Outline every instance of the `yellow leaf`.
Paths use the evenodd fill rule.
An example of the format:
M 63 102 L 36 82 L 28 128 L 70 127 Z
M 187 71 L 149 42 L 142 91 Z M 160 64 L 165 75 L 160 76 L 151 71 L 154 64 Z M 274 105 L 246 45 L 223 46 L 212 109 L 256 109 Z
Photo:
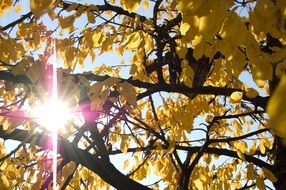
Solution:
M 4 15 L 5 13 L 9 11 L 9 10 L 13 4 L 13 1 L 11 0 L 5 0 L 3 1 L 5 2 L 1 1 L 0 8 L 0 16 Z
M 211 123 L 209 122 L 213 121 L 214 116 L 212 115 L 207 115 L 206 119 L 205 119 L 207 123 Z
M 178 46 L 176 48 L 176 53 L 178 54 L 179 58 L 184 59 L 185 59 L 186 55 L 188 51 L 187 44 L 180 40 L 177 41 Z
M 237 103 L 240 102 L 243 96 L 243 93 L 241 92 L 235 91 L 237 92 L 233 92 L 230 97 L 230 101 L 233 103 Z
M 210 28 L 211 20 L 210 16 L 204 16 L 200 18 L 199 32 L 200 34 L 204 34 L 206 33 L 208 28 Z
M 180 81 L 184 83 L 187 86 L 191 88 L 192 88 L 193 84 L 194 73 L 192 67 L 190 66 L 188 61 L 184 59 L 182 62 L 182 71 L 180 77 Z
M 10 171 L 7 171 L 7 175 L 8 175 L 10 179 L 16 179 L 17 175 L 16 177 L 16 172 L 12 170 L 8 170 Z
M 92 36 L 92 40 L 94 44 L 94 46 L 100 46 L 104 38 L 104 33 L 98 30 L 97 30 L 93 32 Z
M 228 40 L 223 40 L 218 42 L 218 50 L 228 59 L 226 60 L 231 60 L 236 53 L 238 49 L 237 48 L 237 47 L 232 41 Z
M 124 134 L 121 138 L 120 150 L 124 153 L 127 153 L 129 146 L 128 137 L 125 135 Z
M 12 125 L 11 121 L 6 118 L 5 118 L 2 124 L 3 128 L 4 131 L 9 130 L 10 126 Z
M 252 71 L 253 76 L 254 80 L 260 79 L 263 80 L 272 80 L 273 70 L 273 66 L 268 62 L 262 61 L 256 64 L 253 64 Z
M 286 68 L 286 58 L 284 61 L 277 64 L 275 70 L 275 75 L 279 78 L 280 78 L 285 74 Z
M 14 12 L 16 12 L 17 13 L 21 11 L 21 6 L 20 5 L 16 5 L 14 8 Z
M 246 88 L 246 96 L 249 98 L 255 98 L 258 94 L 258 93 L 255 89 L 251 88 Z
M 221 29 L 220 34 L 223 39 L 230 39 L 237 40 L 234 38 L 231 37 L 237 36 L 237 29 L 240 22 L 238 15 L 235 12 L 231 11 L 229 11 L 224 21 L 223 25 Z
M 184 14 L 195 14 L 196 12 L 203 2 L 204 1 L 198 0 L 194 0 L 196 1 L 192 0 L 193 1 L 188 0 L 180 0 L 178 7 L 178 10 L 182 12 Z
M 89 172 L 88 171 L 84 166 L 81 170 L 81 177 L 84 181 L 89 179 Z
M 180 27 L 181 36 L 182 35 L 186 35 L 186 34 L 190 28 L 190 26 L 187 22 L 183 22 Z
M 55 0 L 48 1 L 46 0 L 31 0 L 30 3 L 30 8 L 33 14 L 37 17 L 41 16 L 44 13 L 48 11 L 52 8 L 55 3 Z
M 122 46 L 119 46 L 116 48 L 116 52 L 118 55 L 123 57 L 124 54 L 124 50 Z M 123 59 L 121 63 L 124 64 L 124 60 Z
M 120 80 L 116 78 L 112 77 L 109 78 L 103 81 L 103 84 L 108 87 L 112 87 L 111 86 L 116 84 L 120 82 Z
M 204 42 L 202 40 L 194 49 L 193 55 L 196 60 L 200 59 L 204 54 L 204 50 L 205 50 L 204 46 Z
M 39 190 L 41 186 L 41 180 L 38 180 L 37 182 L 32 185 L 31 190 Z
M 133 12 L 137 10 L 139 8 L 140 4 L 140 0 L 120 0 L 120 2 L 124 9 L 128 11 L 129 12 Z
M 93 13 L 89 11 L 88 13 L 87 11 L 87 16 L 89 24 L 90 23 L 95 23 L 95 17 Z
M 144 35 L 143 37 L 142 32 L 135 32 L 133 33 L 129 36 L 127 38 L 124 45 L 127 49 L 131 50 L 135 50 L 139 49 L 143 46 L 144 46 L 145 41 L 142 39 L 144 39 Z
M 198 190 L 203 190 L 204 188 L 203 182 L 199 179 L 196 179 L 198 180 L 194 180 L 196 181 L 194 182 L 196 187 L 197 187 Z
M 18 172 L 17 171 L 14 165 L 10 164 L 11 165 L 7 165 L 9 166 L 5 169 L 7 176 L 8 179 L 16 179 L 17 177 Z
M 144 0 L 143 3 L 143 8 L 146 10 L 150 9 L 149 8 L 149 0 Z
M 123 165 L 123 169 L 126 169 L 127 168 L 129 164 L 129 160 L 125 160 Z
M 230 61 L 231 64 L 227 64 L 227 66 L 230 66 L 232 71 L 232 75 L 236 78 L 239 78 L 239 76 L 241 73 L 245 68 L 245 55 L 240 51 L 235 51 L 237 52 L 233 55 L 230 55 L 228 58 L 228 59 L 233 58 Z
M 265 154 L 266 149 L 264 145 L 264 143 L 260 143 L 259 148 L 260 152 L 263 154 Z
M 75 19 L 75 16 L 73 15 L 69 16 L 62 18 L 64 17 L 59 17 L 59 23 L 62 29 L 64 29 L 72 27 Z
M 237 150 L 237 154 L 240 159 L 244 161 L 245 159 L 245 157 L 243 153 L 239 150 Z
M 274 183 L 277 182 L 277 179 L 273 173 L 269 170 L 263 167 L 262 166 L 262 170 L 265 175 L 266 178 L 270 180 L 270 181 Z
M 70 12 L 76 9 L 79 5 L 77 3 L 73 3 L 65 10 L 68 12 Z
M 259 88 L 263 88 L 265 85 L 266 84 L 264 80 L 258 79 L 254 80 L 254 81 Z
M 125 98 L 127 102 L 135 108 L 136 106 L 137 108 L 137 100 L 136 91 L 134 87 L 130 84 L 126 82 L 122 83 L 117 84 L 117 89 L 121 95 Z
M 166 150 L 166 154 L 171 154 L 175 149 L 175 141 L 170 141 L 169 144 L 170 142 L 168 149 Z
M 203 39 L 203 36 L 201 35 L 196 35 L 192 41 L 191 44 L 192 42 L 192 46 L 196 47 L 199 43 L 200 44 Z
M 94 84 L 90 87 L 89 93 L 90 97 L 92 95 L 99 96 L 102 91 L 104 83 L 100 82 L 98 82 Z
M 7 190 L 11 189 L 10 186 L 10 184 L 6 176 L 2 174 L 1 173 L 0 182 L 0 189 L 3 190 Z
M 132 76 L 133 75 L 138 71 L 138 66 L 136 64 L 132 64 L 129 72 Z
M 264 179 L 262 177 L 258 176 L 256 180 L 256 184 L 259 190 L 266 190 L 265 184 L 264 183 Z
M 145 42 L 144 47 L 147 54 L 151 52 L 154 48 L 154 44 L 153 39 L 151 35 L 146 35 L 144 38 Z
M 252 163 L 251 163 L 247 165 L 247 178 L 248 180 L 252 180 L 256 179 L 256 175 L 257 175 L 255 171 L 254 167 Z
M 286 108 L 285 110 L 286 102 L 286 76 L 283 76 L 280 81 L 278 85 L 271 96 L 267 106 L 267 112 L 269 115 L 271 124 L 270 125 L 270 126 L 274 131 L 276 134 L 282 137 L 286 138 L 286 129 L 285 125 L 286 121 Z
M 109 10 L 108 10 L 104 12 L 106 16 L 110 19 L 113 17 L 113 12 Z

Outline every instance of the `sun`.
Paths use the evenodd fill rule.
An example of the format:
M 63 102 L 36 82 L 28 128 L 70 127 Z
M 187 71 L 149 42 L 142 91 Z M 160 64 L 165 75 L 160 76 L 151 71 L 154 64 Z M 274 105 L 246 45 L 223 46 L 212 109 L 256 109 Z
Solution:
M 67 106 L 64 102 L 57 100 L 52 99 L 46 101 L 42 104 L 33 109 L 33 114 L 36 119 L 36 122 L 51 131 L 57 131 L 59 128 L 64 126 L 67 122 L 67 121 L 71 119 L 70 112 Z

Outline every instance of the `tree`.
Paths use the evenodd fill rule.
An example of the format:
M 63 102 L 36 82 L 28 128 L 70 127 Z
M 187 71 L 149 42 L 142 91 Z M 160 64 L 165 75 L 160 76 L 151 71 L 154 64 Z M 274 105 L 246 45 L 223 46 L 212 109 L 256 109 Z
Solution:
M 5 0 L 0 2 L 0 15 L 3 20 L 8 11 L 20 14 L 18 18 L 0 28 L 0 105 L 1 112 L 0 189 L 51 189 L 52 177 L 51 159 L 50 132 L 44 128 L 27 114 L 27 109 L 45 102 L 49 94 L 48 84 L 51 78 L 51 67 L 48 63 L 54 52 L 52 43 L 55 43 L 57 57 L 63 60 L 64 67 L 58 69 L 59 97 L 68 104 L 69 108 L 82 113 L 83 122 L 70 121 L 58 135 L 58 183 L 61 189 L 106 189 L 112 186 L 117 189 L 245 189 L 249 188 L 270 189 L 270 183 L 277 189 L 286 189 L 286 148 L 284 143 L 286 135 L 285 121 L 286 111 L 284 105 L 286 82 L 285 72 L 286 64 L 286 1 L 280 0 L 127 0 L 92 1 L 85 3 L 81 1 L 46 0 L 31 0 L 28 12 L 20 11 L 24 1 Z M 121 63 L 93 64 L 91 71 L 87 71 L 88 65 L 104 54 L 116 54 L 124 58 L 131 56 L 130 60 Z M 18 141 L 16 148 L 10 152 L 5 151 L 5 145 L 9 146 L 8 140 Z M 116 155 L 122 155 L 117 158 L 124 160 L 124 169 L 116 163 Z M 150 178 L 151 184 L 142 183 L 143 178 Z M 77 73 L 78 66 L 84 67 L 86 71 Z

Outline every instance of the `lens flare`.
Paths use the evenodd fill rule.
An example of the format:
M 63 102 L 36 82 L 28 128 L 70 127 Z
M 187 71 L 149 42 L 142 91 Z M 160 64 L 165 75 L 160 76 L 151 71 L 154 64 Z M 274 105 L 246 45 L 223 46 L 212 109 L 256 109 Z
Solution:
M 57 190 L 57 154 L 57 149 L 58 129 L 60 125 L 57 125 L 61 123 L 56 123 L 56 126 L 54 131 L 52 131 L 52 137 L 53 155 L 53 162 L 52 166 L 53 172 L 53 190 Z M 54 41 L 53 48 L 53 58 L 52 62 L 53 70 L 52 85 L 53 83 L 52 90 L 52 105 L 56 106 L 55 105 L 57 102 L 58 98 L 58 94 L 57 90 L 58 88 L 57 84 L 58 80 L 57 75 L 57 68 L 56 49 L 56 44 Z M 58 115 L 57 118 L 60 118 Z
M 58 100 L 51 99 L 51 100 L 46 101 L 44 104 L 39 106 L 33 110 L 34 114 L 34 115 L 37 119 L 36 118 L 36 122 L 45 127 L 50 131 L 52 132 L 57 131 L 60 127 L 64 126 L 69 119 L 70 119 L 70 115 L 68 107 L 62 102 Z

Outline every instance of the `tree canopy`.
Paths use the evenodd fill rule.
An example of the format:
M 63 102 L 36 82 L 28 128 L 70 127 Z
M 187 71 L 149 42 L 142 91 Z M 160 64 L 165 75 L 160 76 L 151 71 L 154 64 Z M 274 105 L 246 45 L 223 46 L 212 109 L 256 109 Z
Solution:
M 286 189 L 286 150 L 285 146 L 286 128 L 286 79 L 285 75 L 286 61 L 286 0 L 105 0 L 101 1 L 31 0 L 1 0 L 0 5 L 0 19 L 4 24 L 0 28 L 0 189 L 44 190 L 52 188 L 51 132 L 42 126 L 30 111 L 49 99 L 52 74 L 51 57 L 55 56 L 61 66 L 57 68 L 59 98 L 75 115 L 59 131 L 57 140 L 58 148 L 57 182 L 60 189 L 108 189 L 112 187 L 119 189 L 240 189 L 257 188 L 261 190 L 270 189 Z

